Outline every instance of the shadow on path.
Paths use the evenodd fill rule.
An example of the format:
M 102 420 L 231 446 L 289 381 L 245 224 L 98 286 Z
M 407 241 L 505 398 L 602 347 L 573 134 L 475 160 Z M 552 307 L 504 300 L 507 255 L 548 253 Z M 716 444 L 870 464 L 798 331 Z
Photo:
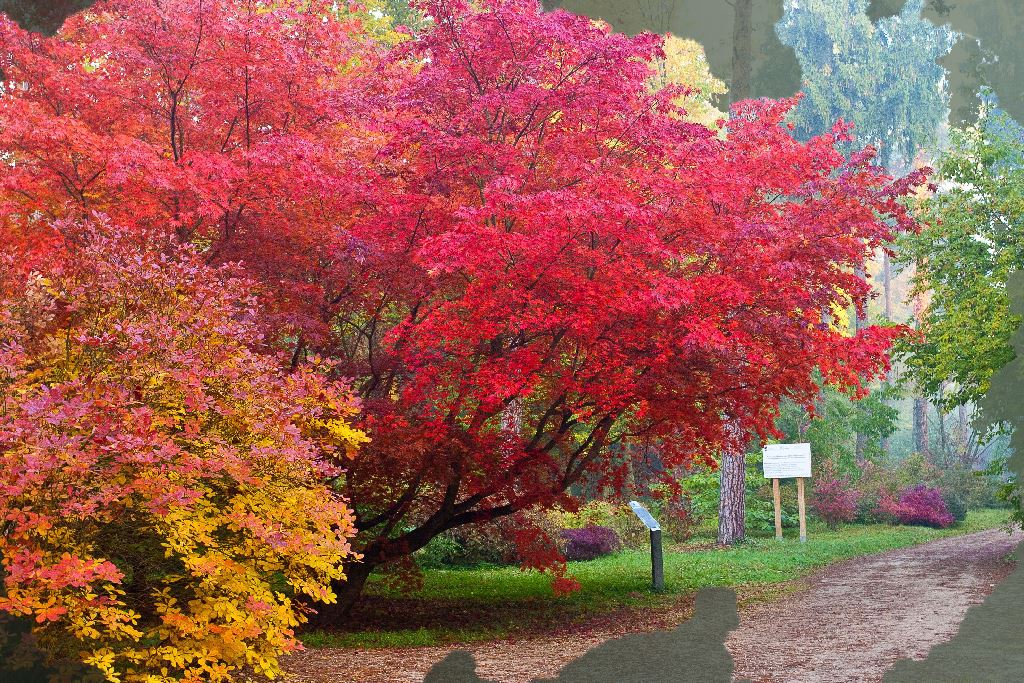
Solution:
M 739 626 L 735 591 L 711 587 L 697 593 L 694 616 L 673 630 L 629 635 L 608 641 L 596 647 L 565 667 L 555 679 L 535 679 L 535 683 L 726 683 L 731 681 L 734 666 L 732 658 L 724 644 L 727 633 Z M 492 683 L 478 677 L 473 656 L 464 651 L 455 651 L 434 667 L 426 676 L 423 683 Z
M 885 675 L 883 683 L 916 683 L 926 681 L 936 683 L 983 681 L 987 683 L 1018 683 L 1024 679 L 1024 563 L 1019 563 L 1024 546 L 1022 542 L 1014 553 L 1019 565 L 1012 574 L 998 585 L 983 603 L 969 608 L 955 636 L 951 640 L 933 647 L 924 661 L 899 660 Z

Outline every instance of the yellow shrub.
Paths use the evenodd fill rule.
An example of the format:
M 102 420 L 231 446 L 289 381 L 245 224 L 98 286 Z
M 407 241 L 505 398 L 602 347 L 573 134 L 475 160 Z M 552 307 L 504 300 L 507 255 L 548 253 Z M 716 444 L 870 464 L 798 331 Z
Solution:
M 146 239 L 95 235 L 51 274 L 17 277 L 16 264 L 0 262 L 0 462 L 0 556 L 5 577 L 0 610 L 33 619 L 39 642 L 53 653 L 77 655 L 113 682 L 230 681 L 244 669 L 269 678 L 279 674 L 278 656 L 299 647 L 293 629 L 306 618 L 296 598 L 332 601 L 331 581 L 343 579 L 342 562 L 354 558 L 348 540 L 354 534 L 352 512 L 328 483 L 367 437 L 349 424 L 357 409 L 345 385 L 325 379 L 326 374 L 306 365 L 287 373 L 277 358 L 252 351 L 261 342 L 251 284 L 210 268 L 189 250 L 162 255 Z

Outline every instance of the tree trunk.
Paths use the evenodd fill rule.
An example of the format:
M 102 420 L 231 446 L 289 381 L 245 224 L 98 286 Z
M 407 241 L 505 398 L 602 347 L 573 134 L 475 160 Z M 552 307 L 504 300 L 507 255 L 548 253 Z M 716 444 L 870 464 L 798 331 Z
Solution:
M 718 499 L 718 542 L 727 546 L 742 540 L 745 533 L 745 505 L 746 481 L 745 456 L 742 451 L 734 452 L 727 450 L 722 455 L 722 466 L 719 475 L 720 489 Z M 751 86 L 754 67 L 754 7 L 753 0 L 735 0 L 732 27 L 732 77 L 729 86 L 729 101 L 734 102 L 751 97 Z
M 377 566 L 362 562 L 356 562 L 346 566 L 345 570 L 346 576 L 345 580 L 332 582 L 332 588 L 337 596 L 337 601 L 331 604 L 317 603 L 313 605 L 317 613 L 311 616 L 310 623 L 318 627 L 325 628 L 337 627 L 347 618 L 352 608 L 360 598 L 365 587 L 368 578 Z
M 891 270 L 891 266 L 888 254 L 883 249 L 882 276 L 884 310 L 884 316 L 887 321 L 892 321 L 891 291 L 891 281 L 892 277 Z
M 966 404 L 962 404 L 957 407 L 958 413 L 958 434 L 957 453 L 960 463 L 965 466 L 969 466 L 970 437 Z
M 751 98 L 752 70 L 753 0 L 735 0 L 734 9 L 732 77 L 729 91 L 730 101 L 735 102 Z
M 864 464 L 866 460 L 865 453 L 867 445 L 867 436 L 858 430 L 855 434 L 855 460 L 858 465 Z M 867 327 L 866 310 L 863 314 L 860 310 L 855 310 L 854 319 L 855 331 L 858 332 Z M 856 277 L 866 280 L 866 272 L 863 266 L 857 266 L 855 270 Z
M 936 408 L 938 417 L 939 439 L 939 454 L 936 454 L 936 459 L 941 458 L 943 468 L 949 468 L 951 460 L 946 430 L 947 430 L 945 415 L 945 411 L 943 407 L 943 403 L 945 387 L 944 381 L 940 386 Z
M 928 400 L 922 396 L 915 396 L 913 400 L 913 427 L 914 445 L 915 451 L 924 456 L 927 461 L 932 462 L 932 457 L 929 446 L 928 411 Z
M 942 463 L 941 466 L 948 469 L 951 461 L 946 431 L 946 426 L 945 413 L 941 405 L 937 405 L 939 434 L 939 444 Z
M 891 265 L 888 253 L 883 250 L 882 255 L 882 279 L 884 310 L 884 320 L 892 322 L 892 309 L 891 288 L 892 272 Z M 881 439 L 881 447 L 883 452 L 887 457 L 890 453 L 890 437 L 886 436 Z M 891 368 L 886 374 L 885 380 L 888 385 L 891 379 L 892 372 Z
M 916 451 L 924 456 L 927 461 L 932 462 L 929 441 L 928 408 L 928 401 L 923 392 L 920 388 L 915 388 L 915 395 L 913 401 L 913 424 L 914 446 Z M 927 307 L 927 303 L 923 294 L 917 294 L 913 300 L 914 329 L 920 329 L 922 320 Z
M 744 540 L 745 534 L 745 455 L 742 451 L 736 452 L 726 451 L 722 457 L 720 472 L 720 493 L 718 543 L 728 545 Z
M 867 435 L 861 432 L 856 432 L 855 451 L 855 457 L 857 465 L 863 465 L 866 461 Z
M 718 540 L 720 544 L 732 544 L 742 540 L 745 535 L 745 455 L 742 451 L 736 452 L 727 449 L 723 454 L 720 471 L 719 527 Z M 751 98 L 752 68 L 753 9 L 752 0 L 734 0 L 733 50 L 729 96 L 732 103 Z

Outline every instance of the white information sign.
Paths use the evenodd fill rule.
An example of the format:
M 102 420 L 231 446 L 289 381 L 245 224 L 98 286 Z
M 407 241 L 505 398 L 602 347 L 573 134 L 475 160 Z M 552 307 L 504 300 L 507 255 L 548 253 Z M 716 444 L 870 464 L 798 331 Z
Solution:
M 660 530 L 660 526 L 647 509 L 637 501 L 630 501 L 629 506 L 640 520 L 652 531 L 656 531 Z
M 765 478 L 811 478 L 811 449 L 809 443 L 798 443 L 796 444 L 776 444 L 766 445 L 763 450 L 763 469 Z

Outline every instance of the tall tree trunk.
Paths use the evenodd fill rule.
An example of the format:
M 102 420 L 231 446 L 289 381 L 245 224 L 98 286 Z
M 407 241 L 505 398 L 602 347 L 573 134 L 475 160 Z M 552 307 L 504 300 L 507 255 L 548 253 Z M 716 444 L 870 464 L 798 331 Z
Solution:
M 858 431 L 855 436 L 855 458 L 858 465 L 861 465 L 865 463 L 867 459 L 866 457 L 867 443 L 868 442 L 867 435 Z
M 914 446 L 916 451 L 925 457 L 927 461 L 932 462 L 932 456 L 930 448 L 928 416 L 928 400 L 921 388 L 915 386 L 915 393 L 913 401 L 913 424 Z M 919 330 L 927 307 L 927 302 L 924 295 L 918 293 L 913 300 L 914 327 Z
M 947 432 L 945 411 L 943 408 L 943 403 L 945 383 L 940 384 L 938 400 L 936 406 L 938 418 L 939 438 L 939 445 L 940 453 L 936 454 L 936 459 L 941 458 L 941 467 L 948 468 L 951 462 L 950 451 L 947 436 Z
M 734 9 L 733 44 L 732 76 L 729 94 L 731 102 L 743 100 L 751 97 L 752 80 L 752 47 L 753 25 L 753 0 L 735 0 Z
M 718 542 L 722 544 L 733 544 L 745 538 L 745 453 L 740 449 L 729 448 L 723 451 L 720 474 L 719 521 Z M 729 91 L 730 101 L 734 103 L 751 97 L 752 67 L 753 7 L 752 0 L 734 0 L 733 52 L 731 80 Z
M 892 321 L 892 316 L 891 283 L 892 278 L 891 265 L 888 253 L 883 250 L 882 255 L 882 276 L 884 316 L 887 321 Z
M 941 467 L 948 468 L 951 462 L 949 447 L 946 431 L 946 423 L 944 410 L 938 404 L 937 409 L 940 434 L 939 435 L 939 445 L 940 453 L 935 455 L 937 459 L 941 456 Z
M 857 430 L 855 434 L 855 459 L 858 465 L 863 464 L 866 460 L 865 452 L 867 445 L 867 435 Z M 867 326 L 866 312 L 855 310 L 855 331 L 859 332 Z M 856 277 L 866 280 L 866 270 L 861 266 L 857 266 L 855 270 Z
M 970 438 L 967 411 L 966 405 L 962 404 L 957 407 L 958 414 L 957 453 L 961 465 L 968 466 L 969 462 Z
M 913 400 L 913 430 L 914 450 L 924 456 L 927 461 L 932 462 L 932 454 L 929 446 L 928 403 L 927 399 L 920 395 L 916 395 Z
M 882 279 L 884 311 L 884 320 L 892 322 L 892 300 L 891 295 L 892 273 L 891 265 L 888 253 L 883 248 L 882 257 Z M 881 439 L 881 449 L 886 456 L 890 455 L 891 447 L 890 436 L 886 436 Z M 888 385 L 891 379 L 892 372 L 891 368 L 886 374 L 885 380 Z
M 745 454 L 740 450 L 730 450 L 723 453 L 720 471 L 720 487 L 718 543 L 730 545 L 743 540 L 745 536 Z

